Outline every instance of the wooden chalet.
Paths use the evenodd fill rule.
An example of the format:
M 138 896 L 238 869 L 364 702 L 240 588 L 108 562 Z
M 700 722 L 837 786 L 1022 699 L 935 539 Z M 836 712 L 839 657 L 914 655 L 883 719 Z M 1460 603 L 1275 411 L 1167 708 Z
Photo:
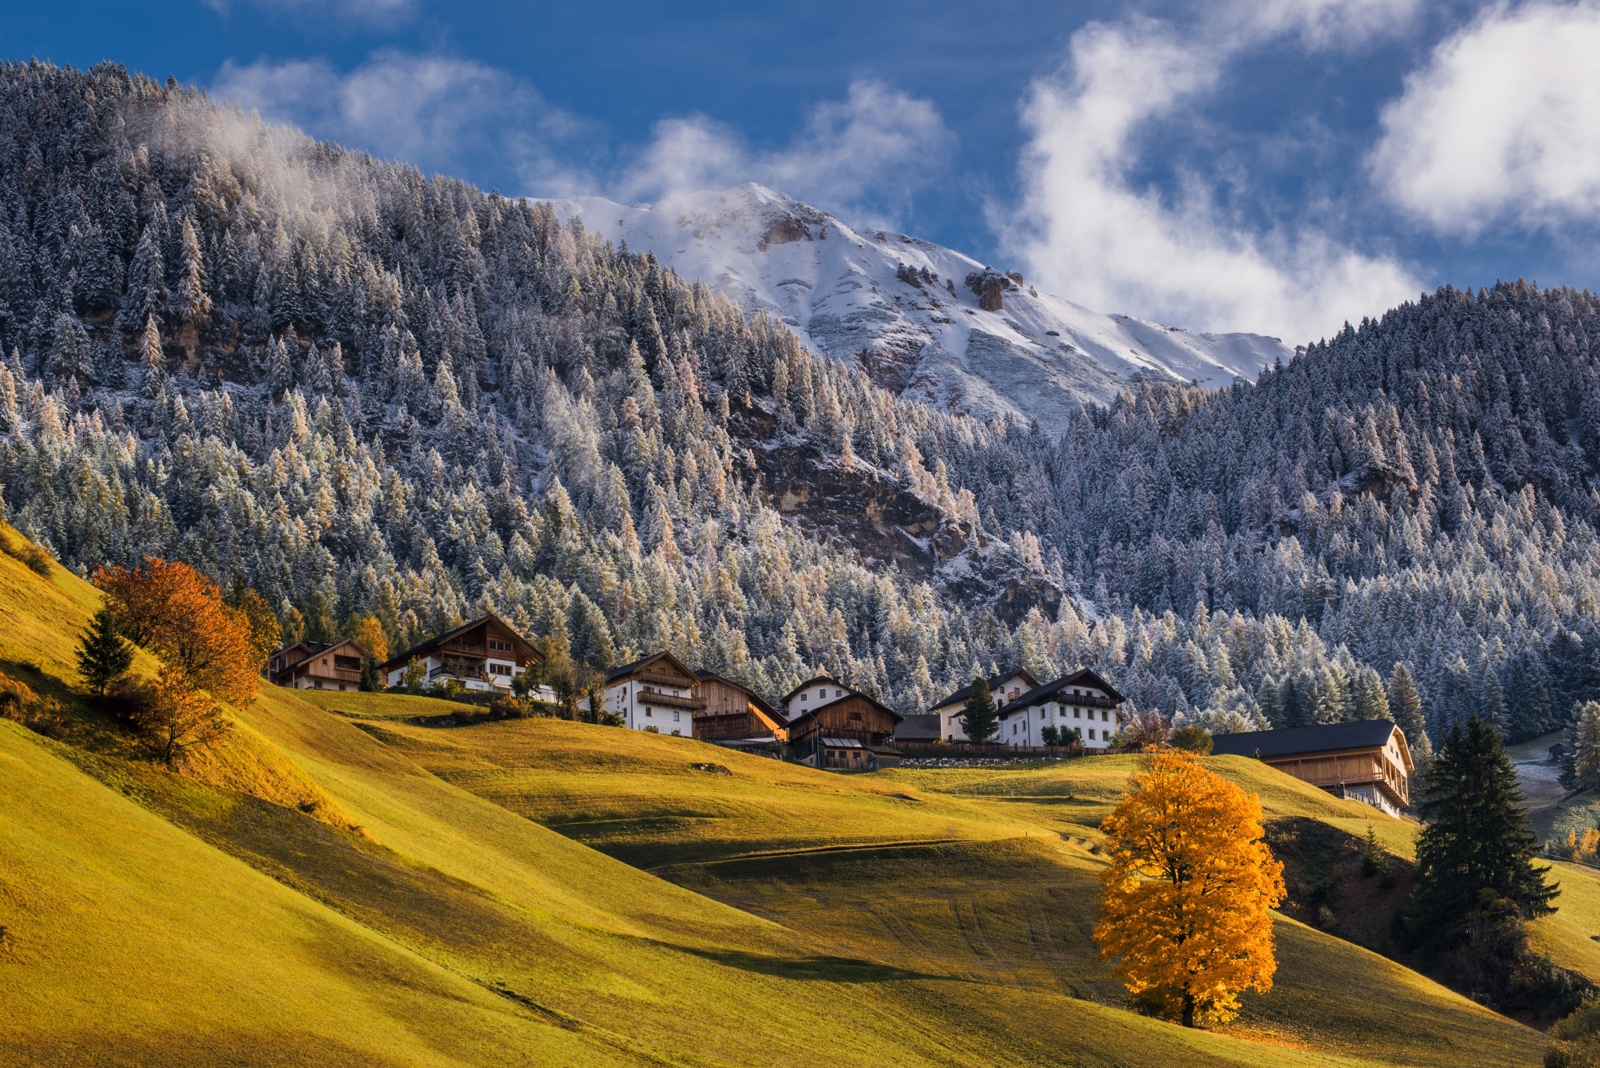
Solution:
M 302 689 L 359 690 L 362 666 L 370 655 L 365 648 L 351 638 L 335 643 L 301 641 L 276 650 L 269 657 L 261 673 L 275 685 Z
M 801 762 L 834 770 L 867 770 L 899 762 L 900 754 L 889 745 L 903 717 L 872 697 L 854 690 L 827 676 L 820 676 L 803 684 L 785 698 L 784 703 L 790 714 L 788 721 L 788 744 L 791 757 Z M 829 696 L 821 701 L 815 696 L 823 691 Z M 807 698 L 803 703 L 798 700 L 803 693 Z
M 700 697 L 700 677 L 669 652 L 662 651 L 607 672 L 603 710 L 621 716 L 629 728 L 668 735 L 693 736 L 696 730 L 696 719 L 707 705 Z
M 413 659 L 422 661 L 426 669 L 425 684 L 458 682 L 467 690 L 494 693 L 509 693 L 514 679 L 542 661 L 543 657 L 533 645 L 495 615 L 489 614 L 428 640 L 392 658 L 380 667 L 387 686 L 399 686 L 406 669 Z
M 694 713 L 692 726 L 694 738 L 725 745 L 768 745 L 783 741 L 787 736 L 787 725 L 778 710 L 747 687 L 712 672 L 701 670 L 695 673 L 699 681 L 698 696 L 705 706 Z
M 1213 754 L 1253 757 L 1335 795 L 1368 803 L 1397 818 L 1409 804 L 1409 776 L 1414 768 L 1404 733 L 1388 719 L 1218 735 L 1213 740 Z

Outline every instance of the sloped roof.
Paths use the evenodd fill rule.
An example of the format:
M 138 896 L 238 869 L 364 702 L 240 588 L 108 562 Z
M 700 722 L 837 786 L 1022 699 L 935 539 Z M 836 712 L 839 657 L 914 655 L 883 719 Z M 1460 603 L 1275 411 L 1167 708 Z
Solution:
M 1117 703 L 1124 703 L 1127 699 L 1095 672 L 1084 669 L 1041 686 L 1000 707 L 997 714 L 1004 716 L 1020 709 L 1044 702 L 1056 696 L 1060 691 L 1073 686 L 1089 686 L 1101 690 Z
M 986 679 L 992 690 L 1011 677 L 1020 675 L 1026 680 L 1030 690 L 1039 687 L 1039 682 L 1025 668 L 1017 667 L 994 674 Z M 971 694 L 972 684 L 967 685 L 935 703 L 932 707 L 936 709 L 958 702 L 965 702 Z
M 1259 756 L 1267 758 L 1382 746 L 1386 744 L 1397 727 L 1389 719 L 1352 722 L 1217 735 L 1213 739 L 1213 755 Z M 1406 754 L 1408 767 L 1410 762 L 1408 750 Z
M 633 674 L 652 663 L 663 660 L 669 661 L 684 677 L 692 681 L 698 681 L 698 674 L 669 652 L 662 650 L 608 671 L 605 677 L 608 684 Z
M 716 681 L 733 687 L 743 692 L 751 702 L 755 704 L 760 710 L 770 716 L 780 719 L 782 718 L 776 709 L 746 685 L 713 672 L 705 670 L 696 670 L 694 674 L 702 681 Z
M 779 700 L 780 705 L 787 706 L 791 699 L 807 688 L 818 683 L 827 683 L 851 692 L 855 692 L 852 688 L 840 681 L 830 676 L 818 675 L 800 684 Z
M 905 717 L 869 695 L 846 687 L 846 697 L 838 699 L 833 699 L 826 703 L 799 713 L 787 720 L 791 731 L 806 720 L 815 717 L 817 713 L 830 708 L 852 697 L 860 698 L 891 717 L 898 724 L 904 721 Z
M 405 664 L 413 657 L 423 653 L 487 622 L 493 622 L 504 630 L 517 642 L 521 644 L 526 654 L 536 663 L 543 660 L 542 654 L 513 628 L 493 613 L 488 613 L 450 631 L 435 636 L 389 659 L 380 669 L 387 671 Z

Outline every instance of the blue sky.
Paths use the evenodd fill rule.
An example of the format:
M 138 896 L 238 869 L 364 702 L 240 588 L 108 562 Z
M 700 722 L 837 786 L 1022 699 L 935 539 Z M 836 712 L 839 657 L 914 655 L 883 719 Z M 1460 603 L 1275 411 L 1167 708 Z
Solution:
M 1468 286 L 1521 276 L 1600 289 L 1600 122 L 1600 9 L 1589 3 L 1433 4 L 1415 0 L 1216 0 L 1207 4 L 844 3 L 442 3 L 435 0 L 162 0 L 141 4 L 14 0 L 0 14 L 0 55 L 86 65 L 109 58 L 159 78 L 171 74 L 323 136 L 514 194 L 596 193 L 626 200 L 656 200 L 685 189 L 761 180 L 857 222 L 893 226 L 964 250 L 1093 307 L 1209 329 L 1254 329 L 1301 342 L 1444 282 Z

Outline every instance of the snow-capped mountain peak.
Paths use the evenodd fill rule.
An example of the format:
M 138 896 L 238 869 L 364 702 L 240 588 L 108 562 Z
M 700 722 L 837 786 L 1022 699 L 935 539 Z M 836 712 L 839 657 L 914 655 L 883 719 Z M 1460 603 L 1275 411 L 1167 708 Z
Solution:
M 725 191 L 682 194 L 654 205 L 623 205 L 595 196 L 550 201 L 564 220 L 580 215 L 586 226 L 636 250 L 647 250 L 690 281 L 703 281 L 748 311 L 766 311 L 792 328 L 813 350 L 861 366 L 877 383 L 911 399 L 985 418 L 1035 418 L 1046 431 L 1060 430 L 1069 411 L 1085 401 L 1108 401 L 1131 378 L 1153 374 L 1215 387 L 1254 377 L 1276 358 L 1293 355 L 1279 340 L 1259 335 L 1195 333 L 1120 315 L 1105 315 L 1037 290 L 1015 271 L 997 270 L 956 251 L 902 233 L 854 228 L 829 213 L 752 182 Z

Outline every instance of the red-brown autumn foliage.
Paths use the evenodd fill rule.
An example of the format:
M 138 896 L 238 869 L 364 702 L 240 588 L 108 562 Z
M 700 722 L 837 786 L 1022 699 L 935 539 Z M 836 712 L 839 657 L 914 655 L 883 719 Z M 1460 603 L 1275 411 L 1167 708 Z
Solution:
M 253 646 L 250 622 L 243 612 L 224 604 L 219 587 L 187 564 L 148 557 L 141 566 L 131 569 L 119 566 L 97 568 L 93 583 L 102 590 L 124 634 L 179 669 L 189 684 L 219 699 L 238 705 L 252 701 L 259 684 L 259 665 Z

